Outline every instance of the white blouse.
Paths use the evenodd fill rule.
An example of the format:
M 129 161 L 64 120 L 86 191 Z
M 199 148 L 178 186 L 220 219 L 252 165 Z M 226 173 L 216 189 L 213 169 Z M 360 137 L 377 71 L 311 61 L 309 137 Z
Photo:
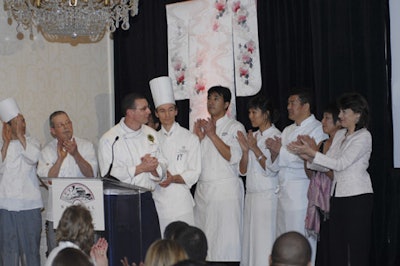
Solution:
M 336 133 L 329 151 L 329 155 L 325 155 L 319 152 L 317 152 L 313 161 L 313 164 L 328 168 L 334 171 L 334 177 L 331 194 L 336 197 L 346 197 L 369 193 L 373 193 L 372 184 L 367 169 L 369 165 L 369 161 L 372 150 L 372 137 L 370 133 L 367 129 L 363 128 L 354 132 L 353 134 L 346 136 L 347 129 L 341 129 Z

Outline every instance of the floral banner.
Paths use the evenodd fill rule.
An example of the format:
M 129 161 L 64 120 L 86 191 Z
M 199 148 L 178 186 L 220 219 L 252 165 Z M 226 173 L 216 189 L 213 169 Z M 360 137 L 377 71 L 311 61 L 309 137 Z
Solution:
M 236 117 L 235 108 L 235 96 L 245 96 L 252 95 L 258 92 L 261 86 L 261 78 L 258 47 L 258 33 L 255 0 L 238 1 L 216 0 L 195 0 L 182 3 L 167 5 L 168 37 L 169 74 L 173 81 L 175 95 L 175 99 L 190 99 L 191 112 L 190 117 L 191 126 L 197 118 L 209 116 L 206 109 L 206 90 L 215 85 L 222 85 L 230 88 L 233 96 L 229 113 L 231 117 Z

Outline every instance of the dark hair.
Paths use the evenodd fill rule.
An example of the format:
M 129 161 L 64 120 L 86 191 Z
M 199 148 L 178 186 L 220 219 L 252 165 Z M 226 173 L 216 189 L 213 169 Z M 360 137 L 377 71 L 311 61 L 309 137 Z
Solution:
M 64 111 L 58 110 L 60 111 L 56 111 L 52 113 L 49 117 L 49 126 L 52 128 L 54 128 L 54 125 L 53 118 L 59 115 L 64 114 L 68 116 L 68 114 Z
M 172 266 L 198 266 L 209 265 L 204 261 L 198 261 L 190 259 L 186 259 L 188 260 L 185 260 L 178 262 Z M 212 264 L 215 265 L 215 263 Z
M 339 108 L 338 108 L 336 103 L 331 103 L 327 105 L 323 110 L 324 113 L 328 113 L 332 114 L 333 121 L 336 125 L 336 121 L 337 122 L 339 118 L 338 119 L 339 112 Z
M 121 113 L 125 115 L 127 110 L 129 109 L 133 109 L 137 106 L 135 106 L 135 101 L 139 99 L 145 99 L 147 100 L 145 96 L 139 93 L 132 93 L 125 95 L 121 103 Z
M 368 127 L 369 117 L 369 108 L 368 103 L 364 97 L 360 94 L 358 93 L 353 92 L 349 93 L 345 93 L 340 96 L 337 101 L 338 108 L 342 110 L 346 109 L 350 109 L 355 113 L 361 114 L 359 120 L 356 124 L 355 130 L 359 130 L 359 129 Z
M 94 242 L 94 227 L 92 221 L 92 217 L 90 212 L 85 206 L 81 205 L 71 205 L 64 211 L 58 225 L 56 232 L 56 239 L 58 244 L 61 241 L 69 241 L 79 246 L 82 251 L 89 255 L 92 246 Z
M 203 231 L 198 228 L 193 226 L 189 226 L 181 233 L 177 236 L 176 240 L 185 250 L 189 258 L 194 260 L 205 261 L 207 255 L 208 247 L 207 243 L 207 239 Z
M 297 95 L 298 96 L 301 103 L 302 104 L 306 104 L 308 103 L 310 107 L 310 111 L 312 111 L 314 107 L 313 98 L 313 94 L 311 90 L 307 88 L 292 88 L 289 93 L 289 96 Z
M 311 260 L 311 248 L 310 244 L 306 238 L 301 234 L 295 231 L 291 231 L 283 234 L 276 239 L 273 245 L 271 255 L 272 266 L 279 265 L 287 265 L 306 266 Z
M 166 226 L 164 231 L 163 234 L 164 239 L 170 239 L 175 240 L 179 234 L 183 232 L 188 226 L 190 225 L 185 222 L 181 221 L 176 221 L 172 222 Z
M 266 112 L 268 115 L 268 120 L 272 123 L 276 123 L 279 119 L 279 115 L 278 111 L 274 108 L 272 101 L 270 101 L 270 99 L 263 96 L 254 96 L 249 100 L 248 105 L 248 109 L 260 109 L 264 115 Z
M 89 256 L 85 254 L 85 253 L 78 249 L 70 247 L 71 248 L 66 248 L 61 250 L 55 257 L 51 265 L 52 266 L 68 266 L 72 265 L 77 266 L 94 266 L 94 265 L 90 260 Z
M 229 88 L 221 86 L 214 86 L 210 88 L 209 87 L 208 93 L 208 97 L 212 94 L 216 93 L 217 94 L 223 97 L 224 102 L 226 102 L 230 103 L 232 96 L 231 92 L 229 89 Z

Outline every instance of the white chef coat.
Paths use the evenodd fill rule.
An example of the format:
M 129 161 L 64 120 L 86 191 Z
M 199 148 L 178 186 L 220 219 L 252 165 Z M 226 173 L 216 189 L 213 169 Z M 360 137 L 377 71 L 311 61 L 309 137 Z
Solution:
M 4 209 L 10 211 L 17 211 L 30 210 L 43 207 L 38 181 L 36 174 L 36 167 L 40 154 L 40 143 L 35 139 L 31 137 L 26 137 L 26 147 L 25 151 L 19 140 L 11 140 L 7 151 L 7 155 L 4 161 L 0 158 L 0 209 Z M 3 143 L 1 143 L 0 147 L 2 147 Z
M 37 169 L 37 175 L 40 177 L 48 177 L 49 170 L 53 167 L 56 162 L 58 157 L 57 150 L 57 146 L 58 140 L 54 139 L 46 145 L 42 150 Z M 93 177 L 97 176 L 98 165 L 94 147 L 90 141 L 76 137 L 72 137 L 76 140 L 77 148 L 82 157 L 91 165 L 93 172 Z M 68 153 L 63 161 L 59 171 L 58 177 L 85 177 L 80 170 L 80 169 L 74 158 Z M 53 210 L 52 197 L 53 193 L 51 184 L 49 184 L 48 187 L 49 188 L 48 193 L 49 192 L 46 216 L 46 220 L 50 221 L 54 221 L 53 216 Z
M 242 258 L 241 263 L 242 266 L 264 265 L 268 265 L 269 261 L 268 255 L 271 251 L 275 240 L 276 230 L 277 196 L 278 178 L 278 170 L 271 168 L 272 164 L 270 151 L 266 148 L 265 141 L 268 138 L 279 137 L 281 133 L 274 125 L 262 132 L 257 131 L 252 134 L 257 138 L 257 146 L 259 147 L 266 159 L 265 161 L 266 169 L 262 168 L 254 152 L 250 151 L 247 172 L 241 174 L 246 176 L 246 191 L 244 213 L 243 238 Z
M 119 139 L 114 143 L 114 160 L 111 175 L 117 178 L 123 182 L 142 187 L 152 191 L 154 190 L 157 184 L 164 177 L 166 166 L 166 162 L 161 153 L 159 147 L 159 141 L 155 130 L 143 124 L 140 129 L 136 131 L 129 128 L 124 122 L 124 118 L 122 118 L 120 122 L 104 134 L 99 141 L 98 153 L 101 176 L 103 176 L 108 172 L 112 159 L 112 145 L 118 135 Z M 146 154 L 150 154 L 158 159 L 159 163 L 157 169 L 158 177 L 152 175 L 151 173 L 147 172 L 135 176 L 136 166 L 141 163 L 141 158 Z
M 245 135 L 245 130 L 242 124 L 237 121 L 224 116 L 216 122 L 216 133 L 230 148 L 231 156 L 230 161 L 226 161 L 221 155 L 210 139 L 206 136 L 201 142 L 202 162 L 202 171 L 196 188 L 195 197 L 195 204 L 194 212 L 196 225 L 205 232 L 208 242 L 208 253 L 207 260 L 212 261 L 240 261 L 241 255 L 241 240 L 244 190 L 242 181 L 239 177 L 239 163 L 242 153 L 240 146 L 237 140 L 237 132 L 242 131 Z
M 185 184 L 172 183 L 166 187 L 156 186 L 153 196 L 160 222 L 161 233 L 163 234 L 165 227 L 170 223 L 179 219 L 191 225 L 194 225 L 193 209 L 194 201 L 190 189 L 198 180 L 201 170 L 201 160 L 200 143 L 197 136 L 192 133 L 175 122 L 168 133 L 162 126 L 158 134 L 159 140 L 161 145 L 160 146 L 163 157 L 167 159 L 168 171 L 173 175 L 181 175 L 185 182 Z

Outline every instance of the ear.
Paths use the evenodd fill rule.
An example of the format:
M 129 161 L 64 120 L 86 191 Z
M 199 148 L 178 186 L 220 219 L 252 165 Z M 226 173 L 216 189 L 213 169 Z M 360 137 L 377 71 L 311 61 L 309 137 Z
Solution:
M 226 110 L 229 108 L 230 102 L 224 102 L 225 111 Z
M 272 258 L 270 254 L 269 259 L 269 265 L 272 265 Z

